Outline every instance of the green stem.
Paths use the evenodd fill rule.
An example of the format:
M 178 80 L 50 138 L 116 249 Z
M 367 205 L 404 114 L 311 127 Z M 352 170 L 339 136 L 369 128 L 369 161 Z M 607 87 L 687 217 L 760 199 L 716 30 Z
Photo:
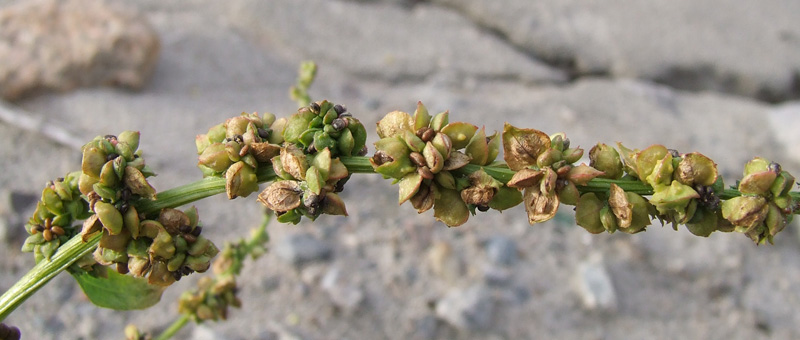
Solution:
M 176 320 L 166 329 L 157 337 L 153 340 L 167 340 L 171 338 L 180 330 L 190 321 L 190 316 L 186 314 L 181 314 L 181 316 Z
M 56 275 L 68 267 L 79 258 L 93 251 L 99 241 L 99 235 L 95 235 L 85 243 L 81 242 L 80 236 L 76 236 L 60 247 L 57 253 L 48 261 L 42 261 L 35 266 L 13 286 L 0 297 L 0 321 L 4 320 L 9 314 L 30 296 Z M 174 208 L 211 196 L 225 192 L 225 180 L 221 178 L 207 178 L 195 182 L 164 191 L 158 194 L 156 200 L 137 202 L 136 206 L 140 213 L 153 214 L 165 208 Z M 649 195 L 653 193 L 652 188 L 638 181 L 602 179 L 595 178 L 586 185 L 577 187 L 582 192 L 602 192 L 607 191 L 611 183 L 615 183 L 626 191 L 633 192 L 643 195 Z M 472 173 L 482 168 L 488 174 L 505 183 L 515 174 L 503 164 L 499 165 L 479 166 L 469 164 L 462 169 L 463 173 Z M 340 157 L 341 161 L 351 173 L 375 173 L 367 157 Z M 271 167 L 262 167 L 258 172 L 259 182 L 263 183 L 275 179 L 275 173 Z M 742 195 L 737 190 L 727 189 L 720 193 L 721 199 L 727 199 Z M 792 197 L 800 200 L 800 192 L 791 192 Z
M 60 247 L 58 252 L 53 255 L 50 260 L 42 260 L 20 279 L 0 297 L 0 321 L 4 320 L 8 315 L 20 305 L 29 297 L 48 282 L 59 273 L 67 268 L 75 261 L 83 256 L 92 252 L 101 238 L 99 233 L 90 238 L 86 243 L 82 242 L 80 235 L 74 237 Z

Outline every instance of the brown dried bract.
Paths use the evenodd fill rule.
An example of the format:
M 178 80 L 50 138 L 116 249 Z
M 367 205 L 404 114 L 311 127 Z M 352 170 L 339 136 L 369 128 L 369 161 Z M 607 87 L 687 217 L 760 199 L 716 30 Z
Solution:
M 617 185 L 612 183 L 609 190 L 609 206 L 617 219 L 618 226 L 621 228 L 628 228 L 631 226 L 633 215 L 633 205 L 629 203 L 627 195 L 622 188 Z
M 286 180 L 288 181 L 276 181 L 259 194 L 258 201 L 271 210 L 279 212 L 284 212 L 299 207 L 302 202 L 302 191 L 299 185 L 296 181 Z

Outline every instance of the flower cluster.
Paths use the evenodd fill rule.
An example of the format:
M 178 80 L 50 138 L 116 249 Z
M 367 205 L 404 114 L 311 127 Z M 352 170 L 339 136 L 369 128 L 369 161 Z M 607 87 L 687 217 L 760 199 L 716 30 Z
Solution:
M 276 120 L 274 115 L 267 113 L 260 117 L 256 114 L 243 113 L 239 116 L 231 118 L 222 123 L 210 128 L 206 134 L 198 135 L 195 140 L 199 159 L 198 166 L 206 177 L 224 177 L 226 181 L 226 190 L 229 200 L 240 196 L 245 197 L 258 190 L 257 172 L 259 165 L 269 163 L 272 158 L 279 154 L 280 148 L 279 144 L 283 142 L 282 132 L 287 120 L 283 119 Z
M 76 226 L 72 223 L 90 216 L 88 203 L 82 199 L 78 187 L 80 172 L 72 172 L 61 178 L 48 182 L 43 190 L 35 211 L 28 221 L 25 227 L 30 235 L 25 241 L 22 248 L 22 252 L 33 252 L 37 263 L 43 259 L 49 259 L 62 244 L 77 233 Z
M 123 216 L 116 210 L 101 211 L 86 220 L 82 234 L 85 238 L 94 233 L 102 230 L 103 234 L 93 257 L 100 264 L 106 266 L 115 265 L 118 272 L 125 274 L 129 272 L 136 277 L 147 277 L 148 283 L 163 286 L 167 286 L 194 272 L 205 272 L 210 266 L 211 259 L 218 253 L 218 249 L 211 241 L 200 235 L 202 231 L 196 209 L 192 207 L 184 211 L 173 209 L 162 209 L 157 219 L 140 220 L 140 216 L 127 214 Z M 105 214 L 106 221 L 118 226 L 119 232 L 111 233 L 103 220 Z

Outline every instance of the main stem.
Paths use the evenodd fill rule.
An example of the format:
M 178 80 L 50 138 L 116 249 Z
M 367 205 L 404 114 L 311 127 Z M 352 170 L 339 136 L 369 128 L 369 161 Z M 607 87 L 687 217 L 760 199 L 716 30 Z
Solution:
M 87 242 L 82 242 L 80 235 L 74 237 L 60 247 L 50 260 L 41 261 L 19 280 L 0 297 L 0 321 L 4 320 L 7 316 L 27 299 L 59 273 L 67 268 L 78 259 L 94 250 L 100 238 L 100 234 L 92 236 Z M 136 206 L 138 211 L 146 215 L 151 215 L 165 208 L 175 208 L 208 197 L 225 192 L 225 180 L 221 178 L 206 178 L 159 193 L 155 200 L 137 202 Z M 639 181 L 602 179 L 597 178 L 590 181 L 587 185 L 577 187 L 582 192 L 607 192 L 611 183 L 619 185 L 623 190 L 649 196 L 654 190 L 649 186 Z M 463 173 L 471 173 L 481 169 L 491 176 L 504 183 L 508 182 L 515 173 L 503 164 L 486 166 L 468 165 L 463 168 Z M 340 157 L 341 161 L 348 169 L 349 173 L 375 173 L 367 157 Z M 271 167 L 262 167 L 258 172 L 259 183 L 275 180 L 275 174 Z M 721 198 L 726 199 L 739 196 L 739 191 L 728 189 L 720 194 Z M 790 194 L 795 198 L 800 198 L 800 193 L 794 192 Z

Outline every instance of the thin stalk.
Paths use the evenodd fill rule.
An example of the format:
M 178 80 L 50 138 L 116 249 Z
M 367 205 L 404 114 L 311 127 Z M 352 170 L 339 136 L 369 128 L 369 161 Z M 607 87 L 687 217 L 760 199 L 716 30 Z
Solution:
M 23 302 L 56 275 L 68 267 L 76 260 L 94 250 L 100 238 L 99 234 L 92 237 L 86 242 L 81 242 L 81 236 L 74 237 L 59 248 L 56 254 L 48 261 L 41 261 L 0 297 L 0 321 L 4 320 L 7 316 Z M 136 206 L 140 213 L 151 214 L 166 208 L 174 208 L 208 197 L 225 192 L 225 180 L 221 178 L 207 178 L 195 182 L 164 191 L 158 194 L 156 200 L 137 202 Z M 653 194 L 653 189 L 640 181 L 603 179 L 595 178 L 586 185 L 577 187 L 582 192 L 603 192 L 607 191 L 611 183 L 619 185 L 623 190 L 644 195 Z M 466 173 L 472 173 L 482 168 L 485 172 L 503 183 L 508 182 L 515 173 L 503 164 L 495 164 L 487 166 L 480 166 L 469 164 L 459 171 Z M 340 159 L 350 173 L 375 173 L 368 157 L 355 156 L 357 157 L 341 157 Z M 261 167 L 257 173 L 260 184 L 275 179 L 275 173 L 271 167 Z M 720 193 L 721 199 L 728 199 L 742 195 L 737 190 L 727 189 Z M 791 192 L 792 197 L 800 200 L 800 192 Z
M 186 314 L 181 314 L 181 316 L 176 320 L 166 329 L 157 337 L 153 340 L 166 340 L 170 339 L 187 324 L 190 320 L 190 316 Z

